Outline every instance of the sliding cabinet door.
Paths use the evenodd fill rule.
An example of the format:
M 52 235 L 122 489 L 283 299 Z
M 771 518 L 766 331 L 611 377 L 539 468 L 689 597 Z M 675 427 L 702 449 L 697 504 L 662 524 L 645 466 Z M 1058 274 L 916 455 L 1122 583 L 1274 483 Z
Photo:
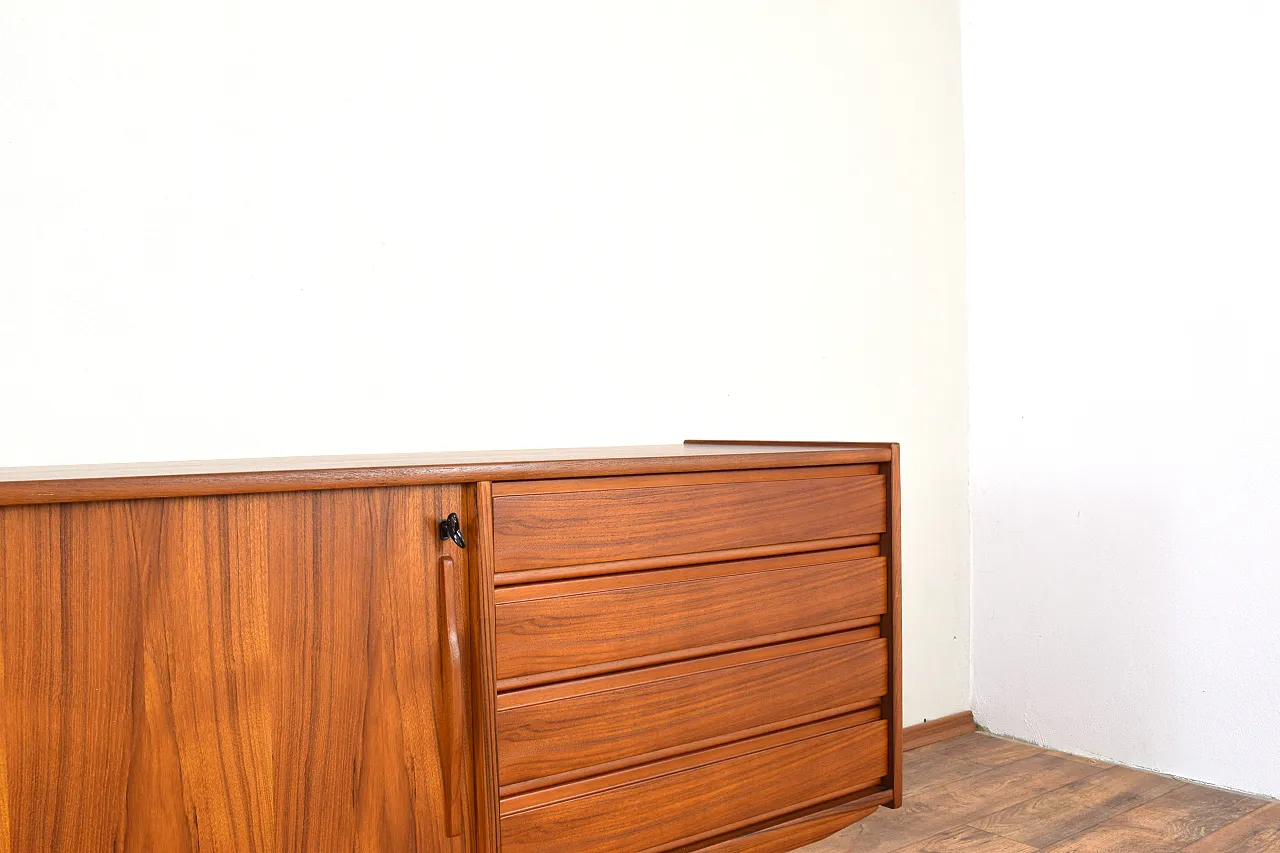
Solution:
M 465 853 L 471 851 L 473 803 L 466 708 L 467 610 L 465 551 L 436 535 L 439 518 L 462 510 L 462 487 L 407 487 L 0 508 L 0 851 L 87 851 L 407 851 Z

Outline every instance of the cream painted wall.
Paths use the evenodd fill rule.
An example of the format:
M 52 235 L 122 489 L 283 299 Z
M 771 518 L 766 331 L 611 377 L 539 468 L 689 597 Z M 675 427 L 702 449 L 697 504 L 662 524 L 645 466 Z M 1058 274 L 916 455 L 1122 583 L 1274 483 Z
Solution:
M 1232 788 L 1280 797 L 1280 337 L 1275 329 L 1280 310 L 1280 4 L 1235 0 L 1191 4 L 1121 0 L 1029 3 L 1024 0 L 965 0 L 963 41 L 968 200 L 974 548 L 974 706 L 978 721 L 999 733 Z
M 901 440 L 905 450 L 907 722 L 969 707 L 966 338 L 962 276 L 962 169 L 957 7 L 952 0 L 517 2 L 208 2 L 13 0 L 0 5 L 0 465 L 674 441 L 690 436 Z

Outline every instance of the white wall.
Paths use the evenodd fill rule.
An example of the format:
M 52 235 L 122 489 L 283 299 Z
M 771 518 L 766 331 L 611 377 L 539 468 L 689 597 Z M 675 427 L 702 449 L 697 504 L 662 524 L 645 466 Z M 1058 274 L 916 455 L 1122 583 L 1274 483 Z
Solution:
M 978 720 L 1000 733 L 1246 791 L 1280 796 L 1280 349 L 1280 50 L 1280 3 L 1227 0 L 1212 2 L 965 0 L 963 33 L 971 330 L 974 557 L 974 701 Z
M 519 2 L 210 2 L 11 0 L 0 5 L 0 465 L 673 441 L 693 436 L 901 440 L 905 474 L 907 721 L 968 707 L 968 547 L 959 28 L 955 0 Z

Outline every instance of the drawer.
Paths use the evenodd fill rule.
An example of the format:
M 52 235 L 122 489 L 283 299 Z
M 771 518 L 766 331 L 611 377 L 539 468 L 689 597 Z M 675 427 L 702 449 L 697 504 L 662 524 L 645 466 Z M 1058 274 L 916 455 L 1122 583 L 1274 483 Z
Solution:
M 670 849 L 874 786 L 888 773 L 888 725 L 884 720 L 857 725 L 840 718 L 645 766 L 646 777 L 636 779 L 637 769 L 504 800 L 501 832 L 503 853 L 637 853 Z
M 876 701 L 888 692 L 888 644 L 874 627 L 854 631 L 510 693 L 499 698 L 497 721 L 500 784 L 505 787 L 550 777 L 581 776 L 671 755 L 809 721 L 819 715 L 829 717 Z
M 886 484 L 875 465 L 737 472 L 495 484 L 493 514 L 495 571 L 499 573 L 802 542 L 880 533 L 886 530 Z
M 887 609 L 886 560 L 878 556 L 878 546 L 554 582 L 501 589 L 496 610 L 496 668 L 499 690 L 696 656 L 859 627 L 858 621 L 881 616 Z

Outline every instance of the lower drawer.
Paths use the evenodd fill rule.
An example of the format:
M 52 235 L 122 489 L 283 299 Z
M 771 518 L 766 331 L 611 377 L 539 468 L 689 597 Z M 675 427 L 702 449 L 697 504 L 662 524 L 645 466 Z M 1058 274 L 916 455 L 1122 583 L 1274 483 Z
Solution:
M 888 723 L 882 720 L 858 725 L 841 717 L 618 773 L 504 800 L 501 830 L 503 853 L 657 853 L 877 785 L 888 772 Z
M 686 751 L 863 707 L 885 695 L 888 689 L 888 642 L 879 638 L 878 627 L 854 631 L 510 693 L 499 697 L 497 724 L 500 784 L 505 787 L 571 774 L 580 776 Z

